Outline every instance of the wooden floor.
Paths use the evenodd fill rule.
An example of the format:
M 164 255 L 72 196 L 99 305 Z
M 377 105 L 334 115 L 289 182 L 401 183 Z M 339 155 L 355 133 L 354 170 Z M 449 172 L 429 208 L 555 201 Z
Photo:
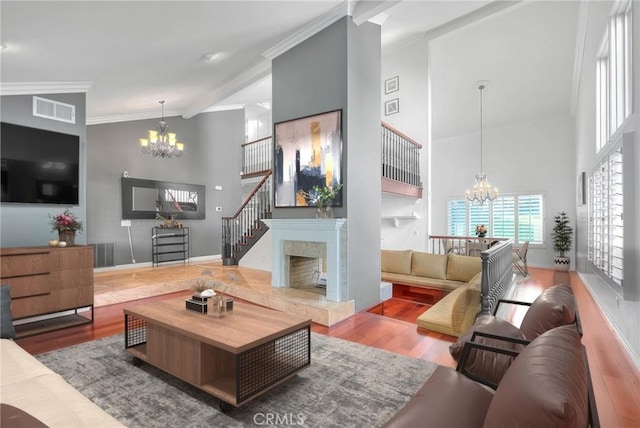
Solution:
M 563 277 L 551 270 L 530 268 L 531 277 L 519 284 L 517 298 L 531 301 L 543 290 L 556 283 L 570 281 L 578 302 L 584 331 L 583 342 L 587 349 L 601 424 L 605 427 L 640 427 L 640 373 L 634 365 L 597 307 L 584 285 L 575 273 Z M 414 321 L 417 313 L 425 309 L 414 302 L 392 299 L 382 308 L 384 315 L 364 311 L 330 328 L 314 324 L 312 330 L 318 333 L 336 337 L 452 367 L 455 363 L 448 353 L 448 347 L 455 338 L 447 335 L 417 329 Z M 191 295 L 189 290 L 135 301 L 96 308 L 92 325 L 75 327 L 16 340 L 20 345 L 32 354 L 41 353 L 108 336 L 122 333 L 124 329 L 123 307 L 166 298 Z M 523 313 L 511 314 L 511 321 L 519 325 Z M 145 275 L 142 270 L 138 275 Z

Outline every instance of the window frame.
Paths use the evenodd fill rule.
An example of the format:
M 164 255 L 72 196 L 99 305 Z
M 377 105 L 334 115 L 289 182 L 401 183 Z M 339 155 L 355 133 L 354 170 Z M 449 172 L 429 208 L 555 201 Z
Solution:
M 464 236 L 469 237 L 475 234 L 470 223 L 471 218 L 470 213 L 470 208 L 473 204 L 460 197 L 448 197 L 446 200 L 446 228 L 448 236 Z M 520 198 L 527 197 L 540 197 L 541 209 L 541 232 L 542 242 L 529 241 L 531 247 L 540 248 L 546 248 L 548 244 L 546 237 L 547 202 L 545 192 L 521 192 L 519 193 L 511 193 L 499 195 L 498 199 L 505 198 L 514 198 L 514 236 L 510 237 L 516 245 L 520 245 L 525 242 L 519 240 L 519 204 Z M 450 207 L 452 202 L 465 202 L 465 235 L 459 235 L 451 234 L 453 226 L 450 222 Z M 484 203 L 489 205 L 489 219 L 488 226 L 490 236 L 493 229 L 493 218 L 494 216 L 493 201 L 488 201 Z
M 596 62 L 596 154 L 603 150 L 608 151 L 611 145 L 620 138 L 621 134 L 631 126 L 633 102 L 632 73 L 632 41 L 633 35 L 632 20 L 632 1 L 625 0 L 618 3 L 610 15 L 607 27 Z

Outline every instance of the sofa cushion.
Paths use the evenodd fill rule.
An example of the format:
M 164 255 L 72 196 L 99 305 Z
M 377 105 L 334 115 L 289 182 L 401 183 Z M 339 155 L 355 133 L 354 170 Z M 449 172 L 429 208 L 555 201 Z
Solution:
M 420 427 L 424 426 L 439 427 L 456 427 L 465 428 L 481 426 L 492 398 L 494 394 L 449 367 L 439 366 L 412 399 L 390 420 L 384 426 L 388 428 L 393 427 Z
M 381 270 L 385 272 L 403 274 L 411 274 L 411 270 L 412 250 L 381 250 Z
M 479 289 L 481 289 L 482 273 L 482 271 L 481 271 L 477 273 L 467 282 L 470 285 L 472 285 Z
M 495 393 L 483 425 L 489 427 L 509 426 L 514 427 L 536 426 L 545 427 L 587 427 L 589 422 L 587 371 L 585 359 L 579 335 L 575 326 L 564 326 L 547 331 L 529 344 L 515 360 L 503 378 Z
M 13 323 L 11 312 L 11 304 L 10 285 L 0 285 L 0 338 L 11 339 L 15 338 L 15 330 Z
M 447 272 L 446 279 L 467 282 L 471 280 L 476 274 L 482 270 L 481 259 L 478 257 L 473 257 L 450 254 L 449 253 L 448 258 Z
M 576 302 L 571 287 L 567 284 L 553 286 L 543 292 L 532 304 L 526 313 L 522 321 L 520 328 L 527 340 L 533 340 L 541 334 L 551 329 L 556 327 L 573 323 L 576 316 Z
M 491 315 L 481 315 L 476 319 L 474 324 L 454 343 L 450 345 L 449 350 L 454 360 L 458 361 L 461 356 L 465 343 L 471 340 L 474 332 L 479 332 L 512 338 L 520 339 L 524 339 L 522 332 L 518 328 L 506 321 L 495 317 Z M 482 378 L 498 384 L 513 361 L 514 357 L 502 354 L 475 349 L 470 352 L 466 367 L 469 372 Z M 475 338 L 474 342 L 480 344 L 512 350 L 521 351 L 524 345 L 479 336 Z
M 459 336 L 461 332 L 466 331 L 471 325 L 480 308 L 480 290 L 472 286 L 467 285 L 458 288 L 450 293 L 418 317 L 417 322 L 418 326 L 425 329 L 439 332 L 455 336 Z
M 411 275 L 427 277 L 445 280 L 447 271 L 447 262 L 448 258 L 447 255 L 433 254 L 413 251 L 412 256 Z

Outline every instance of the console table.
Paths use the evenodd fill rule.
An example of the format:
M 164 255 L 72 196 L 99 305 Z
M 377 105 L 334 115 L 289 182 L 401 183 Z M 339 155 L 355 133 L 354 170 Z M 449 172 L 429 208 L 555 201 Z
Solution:
M 80 245 L 62 248 L 56 247 L 31 247 L 1 248 L 0 253 L 0 281 L 11 286 L 11 313 L 14 320 L 28 319 L 38 316 L 74 311 L 73 313 L 53 316 L 48 319 L 16 325 L 16 337 L 23 337 L 47 331 L 93 322 L 93 247 Z M 82 308 L 90 308 L 85 312 L 77 312 Z

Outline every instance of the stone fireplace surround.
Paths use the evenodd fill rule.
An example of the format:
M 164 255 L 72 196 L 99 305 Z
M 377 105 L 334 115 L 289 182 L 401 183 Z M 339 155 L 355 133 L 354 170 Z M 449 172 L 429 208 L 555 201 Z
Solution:
M 340 302 L 348 301 L 347 274 L 347 219 L 269 219 L 264 221 L 271 230 L 272 242 L 272 287 L 278 288 L 289 287 L 289 255 L 318 258 L 326 258 L 327 273 L 326 278 L 326 300 Z

